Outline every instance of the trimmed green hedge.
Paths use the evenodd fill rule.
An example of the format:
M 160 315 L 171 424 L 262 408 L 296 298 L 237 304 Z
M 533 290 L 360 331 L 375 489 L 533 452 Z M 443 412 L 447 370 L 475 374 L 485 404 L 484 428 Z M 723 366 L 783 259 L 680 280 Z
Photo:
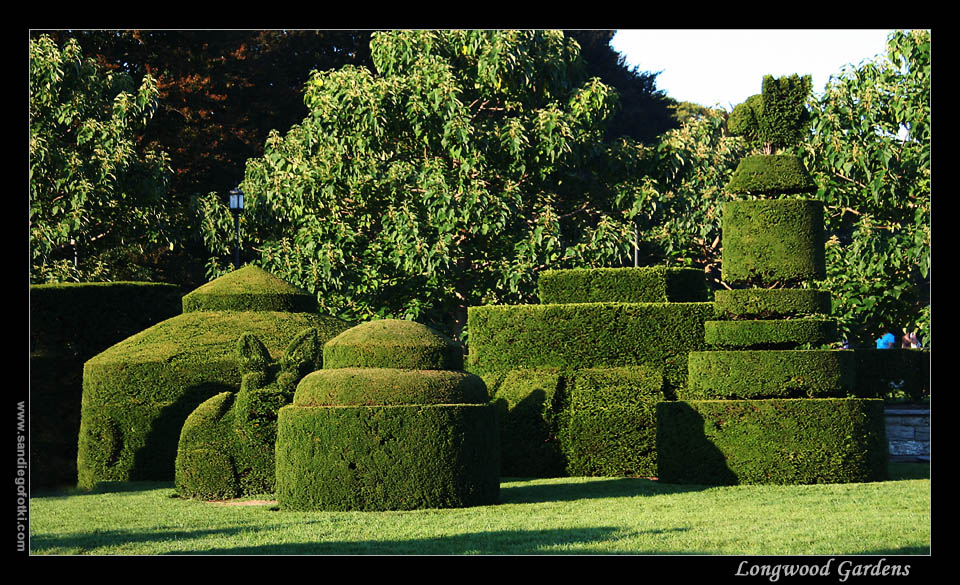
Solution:
M 139 282 L 115 282 L 111 283 L 73 283 L 30 285 L 30 438 L 31 486 L 40 487 L 75 485 L 77 475 L 77 443 L 80 427 L 83 365 L 86 360 L 121 340 L 158 322 L 180 313 L 180 291 L 175 285 Z
M 744 484 L 808 484 L 883 481 L 886 476 L 888 449 L 886 441 L 883 401 L 866 399 L 805 399 L 791 400 L 694 401 L 662 402 L 657 407 L 658 478 L 664 483 L 719 485 Z
M 885 398 L 894 400 L 920 402 L 930 398 L 930 363 L 931 355 L 929 350 L 911 349 L 858 349 L 853 351 L 856 361 L 857 375 L 855 395 L 865 398 Z
M 468 369 L 480 375 L 522 368 L 546 368 L 579 369 L 585 367 L 609 367 L 647 365 L 659 369 L 664 377 L 667 397 L 686 384 L 688 352 L 705 349 L 703 322 L 717 318 L 712 303 L 587 303 L 583 304 L 515 305 L 469 307 L 468 314 L 470 331 Z
M 564 405 L 565 393 L 563 389 L 565 379 L 558 369 L 517 369 L 504 374 L 502 382 L 494 393 L 493 403 L 498 410 L 501 456 L 501 475 L 513 477 L 556 477 L 565 475 L 566 461 L 558 441 L 560 418 Z
M 175 489 L 180 496 L 203 499 L 226 499 L 249 495 L 274 492 L 275 486 L 275 451 L 277 411 L 293 398 L 297 383 L 305 373 L 320 367 L 322 346 L 320 332 L 313 328 L 299 333 L 287 348 L 279 362 L 271 362 L 268 350 L 256 336 L 245 333 L 237 342 L 237 362 L 244 373 L 239 393 L 223 392 L 203 402 L 185 420 L 180 435 L 175 463 Z
M 282 351 L 306 328 L 317 328 L 325 341 L 350 326 L 341 320 L 309 313 L 249 312 L 188 312 L 162 322 L 115 345 L 85 363 L 80 433 L 77 460 L 78 486 L 88 489 L 100 481 L 174 480 L 176 451 L 181 429 L 188 415 L 205 400 L 223 392 L 237 392 L 241 383 L 241 372 L 234 353 L 238 332 L 248 332 L 258 337 L 269 350 L 272 360 L 280 359 Z
M 788 199 L 756 200 L 726 202 L 723 208 L 722 227 L 722 243 L 723 249 L 722 278 L 731 285 L 766 286 L 780 284 L 792 285 L 825 277 L 825 264 L 823 216 L 823 205 L 821 201 Z
M 824 290 L 791 288 L 773 289 L 747 288 L 748 289 L 716 290 L 714 300 L 718 314 L 726 318 L 772 318 L 819 314 L 828 315 L 831 311 L 831 297 L 829 291 Z
M 831 319 L 792 319 L 788 320 L 750 320 L 728 321 L 709 321 L 705 323 L 705 341 L 709 344 L 725 348 L 762 349 L 792 349 L 804 344 L 822 345 L 836 340 L 837 334 L 836 321 Z
M 622 368 L 595 368 L 579 370 L 572 374 L 567 385 L 568 405 L 562 417 L 558 437 L 562 451 L 567 459 L 567 474 L 573 476 L 656 476 L 656 404 L 664 399 L 662 375 L 654 369 L 641 367 Z
M 617 368 L 589 368 L 565 372 L 555 369 L 517 369 L 508 373 L 495 396 L 494 403 L 499 409 L 502 475 L 521 477 L 656 475 L 655 404 L 664 399 L 662 375 L 654 369 L 646 367 L 621 367 Z
M 794 155 L 757 155 L 747 156 L 741 159 L 726 188 L 729 192 L 738 194 L 769 195 L 815 193 L 817 188 L 800 158 Z
M 538 275 L 538 289 L 540 304 L 548 304 L 610 302 L 647 303 L 678 302 L 707 302 L 709 298 L 703 271 L 698 269 L 659 266 L 631 268 L 595 268 L 547 270 Z
M 739 351 L 707 351 L 690 353 L 688 386 L 682 394 L 681 399 L 749 399 L 819 397 L 835 396 L 842 397 L 854 395 L 856 380 L 854 352 L 839 350 L 743 350 Z
M 463 370 L 463 349 L 461 345 L 424 325 L 411 321 L 392 319 L 383 319 L 365 322 L 345 331 L 331 340 L 324 348 L 324 362 L 326 368 L 386 368 Z
M 199 311 L 261 311 L 317 313 L 317 301 L 315 296 L 284 281 L 256 266 L 248 265 L 201 286 L 183 297 L 182 304 L 184 313 Z
M 485 403 L 489 401 L 486 387 L 481 378 L 463 371 L 447 370 L 405 370 L 389 368 L 340 368 L 320 370 L 306 376 L 297 388 L 297 403 L 302 406 L 361 405 L 376 405 Z
M 499 498 L 499 448 L 495 408 L 491 405 L 434 405 L 303 407 L 293 404 L 279 410 L 277 449 L 277 499 L 282 508 L 290 510 L 403 510 L 496 504 Z

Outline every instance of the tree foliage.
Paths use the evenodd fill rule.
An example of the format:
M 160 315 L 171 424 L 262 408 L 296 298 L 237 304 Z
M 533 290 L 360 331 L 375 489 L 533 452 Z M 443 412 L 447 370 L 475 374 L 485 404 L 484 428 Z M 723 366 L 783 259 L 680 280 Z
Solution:
M 831 77 L 824 93 L 813 102 L 813 134 L 801 149 L 827 209 L 827 279 L 820 285 L 834 292 L 834 313 L 852 344 L 872 345 L 883 332 L 919 331 L 920 340 L 929 346 L 931 234 L 930 229 L 931 184 L 930 180 L 931 92 L 930 31 L 897 31 L 888 38 L 887 53 Z
M 657 146 L 645 154 L 643 188 L 637 220 L 641 251 L 640 264 L 664 264 L 702 267 L 712 288 L 722 288 L 720 277 L 720 215 L 723 203 L 730 198 L 724 190 L 740 160 L 748 151 L 747 142 L 741 137 L 733 136 L 726 130 L 728 114 L 722 109 L 702 108 L 695 109 L 687 106 L 687 118 L 680 128 L 665 133 Z
M 154 78 L 146 76 L 138 87 L 129 76 L 105 72 L 92 61 L 83 57 L 79 43 L 72 39 L 61 48 L 47 36 L 30 41 L 29 100 L 29 151 L 31 282 L 81 281 L 105 279 L 137 270 L 123 266 L 122 253 L 131 248 L 141 255 L 146 247 L 169 243 L 169 214 L 164 205 L 170 160 L 164 152 L 140 146 L 137 139 L 156 111 L 158 91 Z
M 537 272 L 547 267 L 616 265 L 630 257 L 634 201 L 641 192 L 636 165 L 640 149 L 628 140 L 605 142 L 605 125 L 615 109 L 616 93 L 596 78 L 586 79 L 577 44 L 557 31 L 400 31 L 374 34 L 370 47 L 375 70 L 353 66 L 313 73 L 304 90 L 309 115 L 283 135 L 274 131 L 267 140 L 263 157 L 249 160 L 243 185 L 249 201 L 243 228 L 262 265 L 315 294 L 326 311 L 348 317 L 393 316 L 427 320 L 459 335 L 468 305 L 532 301 Z M 209 201 L 206 238 L 213 253 L 229 250 L 226 214 L 221 205 Z

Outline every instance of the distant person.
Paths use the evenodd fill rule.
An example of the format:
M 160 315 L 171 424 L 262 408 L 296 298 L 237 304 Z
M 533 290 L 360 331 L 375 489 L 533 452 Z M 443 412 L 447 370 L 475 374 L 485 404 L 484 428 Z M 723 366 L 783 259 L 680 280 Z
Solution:
M 901 343 L 901 348 L 907 348 L 912 349 L 921 347 L 919 340 L 915 332 L 905 333 L 902 338 Z
M 893 334 L 888 332 L 883 335 L 882 337 L 877 340 L 877 349 L 893 349 L 896 340 Z

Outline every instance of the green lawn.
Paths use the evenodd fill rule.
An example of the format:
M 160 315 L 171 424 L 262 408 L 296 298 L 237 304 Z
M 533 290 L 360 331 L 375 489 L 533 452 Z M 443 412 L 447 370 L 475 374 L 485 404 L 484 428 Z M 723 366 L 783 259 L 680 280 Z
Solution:
M 105 484 L 93 493 L 69 491 L 34 494 L 31 500 L 31 554 L 155 555 L 164 554 L 376 554 L 380 555 L 519 554 L 875 555 L 930 554 L 930 467 L 924 464 L 891 464 L 891 480 L 877 483 L 806 486 L 746 486 L 722 487 L 669 485 L 642 478 L 568 478 L 503 481 L 499 506 L 401 512 L 285 512 L 272 503 L 253 505 L 226 505 L 178 499 L 170 483 Z

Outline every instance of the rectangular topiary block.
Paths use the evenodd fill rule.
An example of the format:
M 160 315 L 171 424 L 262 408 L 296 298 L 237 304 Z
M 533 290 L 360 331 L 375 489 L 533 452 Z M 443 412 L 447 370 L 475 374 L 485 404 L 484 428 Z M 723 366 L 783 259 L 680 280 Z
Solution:
M 468 311 L 469 329 L 469 369 L 479 374 L 523 368 L 553 368 L 574 369 L 647 365 L 658 369 L 664 377 L 664 391 L 668 397 L 686 384 L 688 352 L 707 349 L 704 339 L 704 321 L 716 319 L 713 303 L 585 303 L 581 304 L 471 306 Z
M 541 304 L 566 303 L 621 302 L 637 303 L 680 302 L 708 302 L 708 291 L 703 271 L 691 268 L 669 268 L 665 266 L 630 268 L 594 268 L 547 270 L 540 274 L 538 280 L 538 293 Z
M 807 484 L 881 481 L 885 478 L 888 454 L 885 432 L 883 401 L 871 399 L 838 399 L 788 399 L 661 402 L 657 408 L 657 449 L 659 480 L 666 483 L 721 485 L 746 484 Z
M 515 477 L 556 477 L 565 475 L 566 462 L 557 439 L 559 419 L 563 406 L 563 377 L 558 369 L 517 369 L 506 373 L 495 394 L 493 402 L 497 408 L 501 450 L 501 475 Z
M 918 402 L 930 396 L 930 354 L 929 350 L 911 349 L 858 349 L 853 351 L 855 358 L 857 373 L 855 395 L 864 398 L 896 398 Z
M 561 418 L 559 437 L 562 450 L 567 460 L 567 473 L 572 476 L 656 476 L 656 405 L 664 399 L 662 375 L 654 369 L 642 367 L 596 368 L 575 371 L 571 374 L 567 385 L 569 394 L 568 405 Z

